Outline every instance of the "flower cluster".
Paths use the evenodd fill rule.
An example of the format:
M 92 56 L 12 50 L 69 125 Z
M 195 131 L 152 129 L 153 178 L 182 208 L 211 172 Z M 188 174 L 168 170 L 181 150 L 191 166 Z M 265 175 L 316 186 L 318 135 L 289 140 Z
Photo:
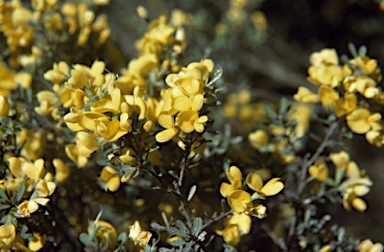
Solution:
M 207 79 L 213 68 L 213 64 L 212 60 L 203 60 L 198 63 L 191 63 L 176 74 L 171 74 L 166 77 L 165 81 L 170 88 L 161 91 L 161 99 L 158 105 L 159 109 L 158 123 L 166 129 L 156 134 L 156 141 L 162 143 L 171 140 L 181 129 L 181 134 L 187 134 L 195 131 L 199 133 L 203 133 L 208 117 L 205 115 L 198 114 L 203 107 L 205 101 L 204 92 L 204 87 Z
M 377 64 L 377 61 L 365 55 L 364 49 L 360 49 L 358 55 L 355 49 L 351 49 L 354 55 L 353 59 L 347 61 L 343 66 L 339 65 L 338 55 L 334 49 L 324 49 L 319 52 L 313 53 L 310 57 L 310 61 L 311 65 L 308 70 L 309 75 L 308 80 L 315 85 L 319 85 L 318 94 L 313 93 L 308 89 L 304 87 L 300 87 L 294 97 L 298 101 L 306 103 L 315 103 L 319 101 L 325 106 L 334 110 L 337 117 L 345 117 L 346 123 L 352 132 L 359 134 L 364 134 L 368 142 L 379 147 L 384 143 L 384 136 L 382 130 L 381 114 L 374 108 L 384 104 L 384 92 L 378 84 L 382 78 L 381 71 Z

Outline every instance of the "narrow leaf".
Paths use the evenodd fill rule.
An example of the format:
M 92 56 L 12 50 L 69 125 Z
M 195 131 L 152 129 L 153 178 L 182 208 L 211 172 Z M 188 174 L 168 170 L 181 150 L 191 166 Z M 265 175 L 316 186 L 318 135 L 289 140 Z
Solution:
M 182 237 L 187 238 L 188 236 L 180 230 L 174 227 L 172 227 L 170 231 L 170 234 L 173 235 Z
M 4 210 L 5 209 L 10 208 L 10 205 L 4 204 L 0 204 L 0 210 Z
M 9 201 L 9 200 L 5 193 L 2 189 L 1 187 L 0 190 L 0 198 L 3 200 L 1 201 L 5 200 L 3 201 Z
M 201 229 L 203 223 L 202 219 L 198 217 L 199 218 L 196 218 L 195 217 L 193 226 L 192 231 L 192 235 L 195 237 L 197 237 Z
M 363 45 L 359 48 L 358 53 L 358 55 L 361 56 L 365 56 L 367 53 L 367 47 L 364 45 Z
M 81 233 L 79 237 L 79 239 L 84 245 L 88 245 L 90 242 L 90 237 L 85 233 Z
M 179 229 L 185 233 L 188 233 L 189 231 L 185 225 L 181 220 L 177 220 L 176 224 Z
M 186 244 L 186 242 L 182 240 L 175 240 L 171 242 L 171 245 L 174 246 L 178 246 Z
M 25 185 L 24 183 L 20 183 L 16 197 L 16 200 L 18 203 L 21 199 L 25 191 Z
M 356 48 L 354 44 L 350 42 L 349 44 L 348 42 L 348 48 L 351 53 L 353 57 L 357 57 L 358 56 Z

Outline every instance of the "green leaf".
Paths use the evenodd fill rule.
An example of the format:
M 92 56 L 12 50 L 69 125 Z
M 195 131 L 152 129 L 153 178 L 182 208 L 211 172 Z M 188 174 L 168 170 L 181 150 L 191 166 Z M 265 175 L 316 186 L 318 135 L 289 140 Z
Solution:
M 188 236 L 180 230 L 174 227 L 173 226 L 170 230 L 170 234 L 173 235 L 182 237 L 187 238 Z
M 279 113 L 282 114 L 286 114 L 289 107 L 290 106 L 290 102 L 284 97 L 280 100 L 280 104 Z
M 25 191 L 25 185 L 24 183 L 20 183 L 18 191 L 16 196 L 16 200 L 18 203 L 21 199 Z
M 1 201 L 5 200 L 3 201 L 9 201 L 9 200 L 2 188 L 0 188 L 0 198 L 3 200 Z
M 10 208 L 10 205 L 4 204 L 0 204 L 0 210 L 4 210 L 5 209 Z
M 189 252 L 191 250 L 192 246 L 194 243 L 195 242 L 191 241 L 187 243 L 185 249 L 184 247 L 182 251 L 185 252 Z
M 126 240 L 127 239 L 127 235 L 124 231 L 123 233 L 119 234 L 118 239 L 118 241 L 122 241 L 122 242 Z
M 186 244 L 186 242 L 182 240 L 175 240 L 171 242 L 171 245 L 174 246 L 180 246 Z
M 192 235 L 196 237 L 197 237 L 201 229 L 203 223 L 202 219 L 198 217 L 199 218 L 196 218 L 195 217 L 193 226 L 192 231 Z
M 263 105 L 266 111 L 266 116 L 271 119 L 273 120 L 277 120 L 276 119 L 278 115 L 272 108 L 269 104 L 265 103 Z
M 358 55 L 361 56 L 365 56 L 367 53 L 367 47 L 364 45 L 362 45 L 358 50 Z
M 179 229 L 185 233 L 188 233 L 189 231 L 185 225 L 181 220 L 177 220 L 176 224 Z
M 79 237 L 79 239 L 84 245 L 88 245 L 89 244 L 91 240 L 89 236 L 85 233 L 81 233 Z
M 358 57 L 358 55 L 355 45 L 351 42 L 349 43 L 348 44 L 348 48 L 351 53 L 353 57 Z

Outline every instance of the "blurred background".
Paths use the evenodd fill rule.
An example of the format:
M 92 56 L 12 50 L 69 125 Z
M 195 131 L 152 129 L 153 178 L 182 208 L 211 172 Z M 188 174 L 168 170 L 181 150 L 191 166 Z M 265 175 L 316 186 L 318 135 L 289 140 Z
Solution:
M 222 67 L 224 72 L 221 84 L 224 88 L 221 99 L 225 102 L 227 94 L 248 90 L 252 93 L 251 101 L 255 102 L 267 100 L 275 102 L 284 96 L 291 100 L 298 87 L 305 86 L 315 91 L 316 87 L 306 80 L 310 53 L 326 48 L 335 48 L 340 56 L 344 54 L 350 57 L 347 44 L 352 41 L 358 49 L 362 44 L 367 46 L 369 56 L 378 60 L 379 64 L 384 62 L 384 10 L 379 1 L 369 0 L 327 0 L 321 1 L 299 0 L 292 1 L 276 0 L 236 0 L 181 0 L 177 1 L 171 0 L 113 0 L 101 11 L 107 13 L 112 32 L 112 39 L 123 53 L 120 61 L 115 62 L 113 71 L 118 72 L 119 67 L 125 67 L 132 58 L 137 57 L 134 43 L 145 32 L 146 24 L 136 13 L 137 6 L 141 5 L 147 9 L 149 17 L 152 19 L 164 14 L 178 22 L 182 14 L 186 31 L 187 51 L 183 60 L 187 62 L 198 61 L 203 58 L 209 58 Z M 360 213 L 356 211 L 346 212 L 341 205 L 324 204 L 324 211 L 332 214 L 333 218 L 331 222 L 346 226 L 347 234 L 362 239 L 369 237 L 373 240 L 383 242 L 384 224 L 384 174 L 383 167 L 384 153 L 382 149 L 369 145 L 362 136 L 355 135 L 350 149 L 351 159 L 356 161 L 360 168 L 365 170 L 374 183 L 370 193 L 364 197 L 368 204 L 367 213 Z

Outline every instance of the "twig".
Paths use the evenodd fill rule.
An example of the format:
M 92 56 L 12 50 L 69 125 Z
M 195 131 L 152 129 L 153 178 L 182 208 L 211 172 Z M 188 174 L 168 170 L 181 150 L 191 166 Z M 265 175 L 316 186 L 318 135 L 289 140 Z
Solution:
M 234 213 L 234 210 L 232 209 L 227 212 L 223 213 L 219 216 L 215 218 L 212 218 L 201 227 L 201 230 L 203 230 L 210 225 L 215 222 Z
M 307 161 L 303 163 L 300 175 L 301 176 L 299 182 L 298 191 L 298 195 L 302 194 L 306 186 L 306 179 L 307 171 L 310 165 L 312 165 L 315 161 L 322 153 L 328 145 L 330 137 L 331 137 L 338 126 L 340 124 L 336 121 L 335 120 L 330 126 L 322 142 L 313 155 Z
M 266 224 L 262 224 L 261 227 L 268 235 L 276 245 L 280 247 L 282 250 L 287 251 L 287 247 L 285 243 L 282 239 L 279 239 L 275 234 Z

